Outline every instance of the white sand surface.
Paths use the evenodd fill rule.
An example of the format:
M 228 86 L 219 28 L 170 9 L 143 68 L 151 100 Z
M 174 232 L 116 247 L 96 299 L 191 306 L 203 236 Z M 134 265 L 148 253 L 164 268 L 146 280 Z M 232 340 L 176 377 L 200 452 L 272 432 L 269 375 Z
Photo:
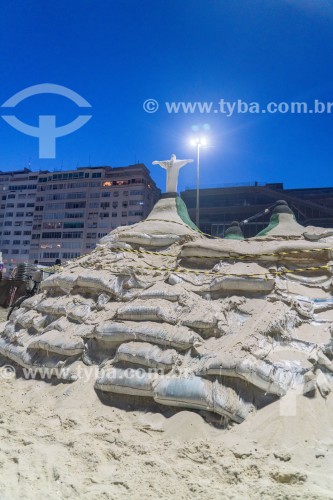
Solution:
M 275 403 L 250 416 L 247 421 L 228 430 L 220 429 L 209 424 L 197 413 L 184 411 L 174 414 L 169 410 L 169 418 L 159 412 L 113 407 L 101 404 L 93 388 L 93 380 L 86 382 L 79 380 L 73 384 L 52 384 L 42 381 L 20 379 L 1 379 L 0 404 L 0 431 L 1 437 L 0 460 L 0 499 L 72 498 L 88 499 L 161 498 L 196 499 L 263 498 L 292 499 L 299 498 L 316 499 L 333 498 L 333 475 L 332 398 L 309 400 L 301 396 L 296 405 L 297 416 L 280 417 L 280 403 Z

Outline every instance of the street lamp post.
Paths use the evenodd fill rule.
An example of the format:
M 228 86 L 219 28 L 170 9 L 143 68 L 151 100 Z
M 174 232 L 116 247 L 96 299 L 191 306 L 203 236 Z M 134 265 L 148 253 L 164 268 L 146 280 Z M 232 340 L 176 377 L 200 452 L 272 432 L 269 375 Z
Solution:
M 201 147 L 206 145 L 206 139 L 204 138 L 196 138 L 191 141 L 192 145 L 197 147 L 197 162 L 196 183 L 196 225 L 199 229 L 200 219 L 200 201 L 199 197 L 200 181 L 200 149 Z
M 196 185 L 196 226 L 199 228 L 200 219 L 199 215 L 200 207 L 199 192 L 200 178 L 200 142 L 198 142 L 197 145 L 197 166 Z

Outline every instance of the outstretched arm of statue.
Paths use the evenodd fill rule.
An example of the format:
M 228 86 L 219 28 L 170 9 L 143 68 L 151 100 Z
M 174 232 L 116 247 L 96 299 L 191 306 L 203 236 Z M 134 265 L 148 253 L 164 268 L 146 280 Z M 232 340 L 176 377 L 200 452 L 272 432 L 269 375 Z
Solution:
M 177 165 L 178 165 L 179 168 L 181 168 L 187 164 L 193 162 L 193 160 L 191 159 L 187 159 L 185 160 L 179 161 Z
M 170 166 L 170 162 L 168 161 L 153 161 L 152 164 L 155 165 L 159 165 L 163 168 L 167 170 L 168 170 L 169 166 Z

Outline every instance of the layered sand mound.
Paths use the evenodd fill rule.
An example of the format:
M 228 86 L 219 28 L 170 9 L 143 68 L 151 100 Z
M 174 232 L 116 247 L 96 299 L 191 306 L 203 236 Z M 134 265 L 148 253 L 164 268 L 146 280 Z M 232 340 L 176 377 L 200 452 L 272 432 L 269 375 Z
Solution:
M 61 380 L 74 381 L 81 375 L 84 366 L 98 368 L 94 387 L 101 399 L 110 403 L 123 395 L 145 405 L 147 401 L 162 405 L 207 411 L 223 417 L 226 422 L 242 423 L 250 413 L 284 397 L 292 391 L 307 395 L 315 393 L 324 398 L 330 397 L 333 369 L 333 308 L 331 263 L 333 238 L 327 230 L 312 228 L 309 233 L 295 222 L 292 213 L 278 213 L 266 233 L 251 240 L 210 239 L 199 233 L 189 219 L 186 208 L 179 199 L 170 197 L 160 200 L 147 220 L 132 226 L 119 228 L 103 239 L 95 251 L 77 260 L 43 282 L 41 293 L 23 302 L 3 327 L 0 342 L 0 353 L 25 369 L 51 373 Z

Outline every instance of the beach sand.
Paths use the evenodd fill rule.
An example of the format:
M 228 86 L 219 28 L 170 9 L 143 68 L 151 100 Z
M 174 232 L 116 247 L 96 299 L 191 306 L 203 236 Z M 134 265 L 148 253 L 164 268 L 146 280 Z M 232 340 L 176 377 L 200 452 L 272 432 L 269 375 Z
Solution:
M 333 439 L 330 418 L 332 414 L 332 397 L 325 401 L 321 396 L 314 401 L 301 397 L 296 406 L 297 416 L 281 417 L 279 401 L 250 416 L 247 421 L 228 430 L 220 429 L 209 424 L 198 413 L 187 411 L 173 412 L 169 409 L 163 414 L 151 410 L 114 407 L 102 404 L 93 388 L 94 380 L 79 380 L 72 384 L 52 383 L 21 378 L 2 378 L 0 396 L 0 428 L 1 438 L 0 461 L 0 499 L 66 498 L 95 499 L 147 498 L 210 499 L 248 498 L 255 499 L 333 498 Z

